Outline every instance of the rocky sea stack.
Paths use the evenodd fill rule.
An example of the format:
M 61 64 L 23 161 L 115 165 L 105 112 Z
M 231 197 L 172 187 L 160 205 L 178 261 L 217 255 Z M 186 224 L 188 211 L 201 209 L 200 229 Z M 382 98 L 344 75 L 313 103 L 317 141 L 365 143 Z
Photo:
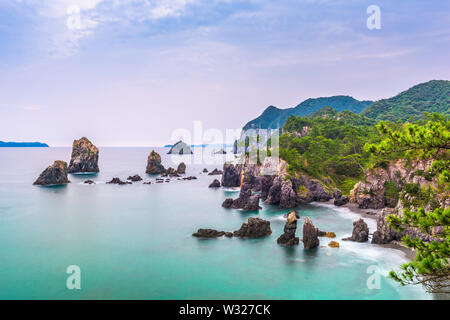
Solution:
M 186 164 L 183 162 L 181 162 L 178 166 L 176 172 L 178 174 L 185 174 L 186 172 Z
M 73 145 L 72 154 L 68 170 L 69 173 L 95 173 L 99 172 L 98 162 L 99 156 L 99 152 L 98 148 L 89 141 L 86 137 L 82 137 L 82 138 L 78 140 L 74 140 Z
M 179 141 L 174 145 L 172 146 L 168 153 L 169 154 L 193 154 L 193 153 L 190 147 L 185 143 L 181 141 Z
M 61 185 L 69 183 L 68 176 L 67 163 L 63 161 L 55 161 L 53 165 L 50 166 L 43 171 L 39 177 L 33 184 L 36 185 L 44 186 L 57 185 Z
M 362 218 L 359 219 L 353 223 L 354 228 L 353 229 L 352 236 L 347 238 L 341 239 L 343 240 L 347 240 L 359 242 L 364 242 L 368 241 L 369 235 L 369 229 L 367 224 Z
M 236 237 L 254 238 L 258 238 L 267 236 L 272 233 L 270 226 L 270 222 L 259 218 L 249 218 L 247 223 L 243 223 L 240 229 L 236 231 L 232 234 Z
M 304 248 L 307 249 L 315 248 L 315 247 L 319 246 L 319 237 L 318 239 L 319 232 L 318 228 L 314 226 L 311 220 L 307 217 L 306 216 L 305 221 L 303 228 L 303 238 Z
M 300 217 L 296 211 L 293 211 L 288 214 L 286 222 L 284 229 L 284 233 L 277 239 L 277 243 L 283 245 L 290 246 L 299 244 L 299 238 L 295 236 L 296 231 L 297 227 L 297 222 Z
M 161 157 L 158 153 L 153 150 L 148 157 L 148 159 L 146 171 L 147 174 L 162 174 L 166 171 L 164 167 L 161 163 Z

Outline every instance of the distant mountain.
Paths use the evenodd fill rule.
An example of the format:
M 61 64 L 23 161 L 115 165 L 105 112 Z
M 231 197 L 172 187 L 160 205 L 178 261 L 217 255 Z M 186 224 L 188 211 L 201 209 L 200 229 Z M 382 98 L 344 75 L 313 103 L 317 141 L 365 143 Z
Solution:
M 355 113 L 359 113 L 371 104 L 373 101 L 359 101 L 349 96 L 344 96 L 337 96 L 308 99 L 293 108 L 284 109 L 280 109 L 274 106 L 269 106 L 260 116 L 246 124 L 243 129 L 244 130 L 261 128 L 262 129 L 270 129 L 281 128 L 289 116 L 293 115 L 303 117 L 320 110 L 324 107 L 331 107 L 340 112 L 346 110 L 351 111 Z
M 0 147 L 49 147 L 47 144 L 38 142 L 6 142 L 0 141 Z
M 435 112 L 450 115 L 450 81 L 444 80 L 434 80 L 417 85 L 391 98 L 376 101 L 360 114 L 376 120 L 388 120 L 393 121 L 402 120 L 406 120 L 411 117 L 420 118 L 427 112 L 431 113 Z

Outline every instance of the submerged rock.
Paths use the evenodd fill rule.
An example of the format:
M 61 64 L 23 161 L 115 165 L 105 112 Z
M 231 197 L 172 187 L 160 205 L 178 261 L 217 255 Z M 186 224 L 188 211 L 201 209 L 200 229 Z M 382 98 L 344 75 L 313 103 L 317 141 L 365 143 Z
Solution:
M 367 223 L 361 218 L 354 222 L 353 221 L 353 226 L 354 226 L 352 234 L 352 236 L 347 238 L 341 239 L 343 240 L 347 240 L 359 242 L 364 242 L 368 241 L 369 233 L 369 229 Z
M 178 174 L 185 174 L 186 172 L 186 164 L 183 162 L 181 162 L 178 166 L 176 172 Z
M 73 145 L 72 153 L 70 163 L 68 169 L 68 173 L 94 173 L 99 172 L 98 162 L 99 156 L 99 152 L 98 148 L 94 145 L 93 145 L 87 138 L 83 137 L 78 140 L 74 140 Z
M 335 241 L 332 241 L 327 245 L 333 248 L 338 248 L 340 247 L 339 243 Z
M 163 165 L 161 163 L 161 157 L 158 153 L 153 150 L 148 157 L 148 159 L 146 171 L 147 174 L 161 174 L 165 173 L 165 169 Z
M 198 178 L 194 176 L 191 176 L 182 178 L 184 180 L 195 180 Z
M 259 218 L 249 218 L 247 223 L 243 223 L 240 229 L 236 231 L 232 234 L 237 237 L 256 238 L 264 237 L 270 235 L 272 232 L 270 226 L 270 222 Z
M 144 180 L 137 174 L 133 176 L 130 176 L 126 179 L 131 181 L 133 182 L 136 182 Z
M 121 185 L 132 184 L 132 183 L 127 181 L 125 182 L 121 180 L 119 179 L 121 178 L 114 178 L 110 181 L 105 183 L 108 184 L 114 184 Z
M 332 238 L 336 238 L 336 234 L 334 232 L 330 232 L 320 231 L 319 229 L 319 237 L 325 237 Z
M 307 217 L 306 216 L 305 221 L 303 227 L 303 238 L 304 248 L 307 249 L 315 248 L 315 247 L 319 246 L 320 242 L 318 236 L 319 232 L 318 228 L 314 226 L 311 220 Z
M 299 238 L 294 236 L 297 228 L 297 221 L 300 217 L 296 211 L 293 211 L 288 214 L 286 222 L 284 229 L 284 233 L 277 239 L 277 243 L 283 245 L 289 246 L 294 245 L 298 245 L 299 243 Z
M 185 143 L 181 141 L 178 141 L 177 143 L 172 146 L 168 153 L 169 154 L 193 154 L 193 153 L 190 147 Z
M 66 184 L 71 182 L 68 179 L 68 174 L 67 163 L 63 161 L 55 161 L 51 166 L 47 167 L 33 184 L 34 185 L 46 186 L 53 185 L 61 185 Z
M 90 184 L 88 185 L 94 184 L 96 183 L 92 180 L 87 180 L 83 182 L 85 183 L 83 184 Z
M 221 186 L 220 181 L 216 179 L 209 185 L 209 188 L 220 188 Z

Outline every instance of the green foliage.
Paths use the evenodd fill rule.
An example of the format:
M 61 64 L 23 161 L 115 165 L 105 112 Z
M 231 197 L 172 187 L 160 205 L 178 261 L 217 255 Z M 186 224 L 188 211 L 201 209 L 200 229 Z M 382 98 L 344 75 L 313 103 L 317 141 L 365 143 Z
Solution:
M 450 81 L 444 81 L 435 80 L 417 85 L 389 99 L 380 100 L 375 102 L 360 114 L 376 120 L 401 121 L 405 121 L 413 117 L 417 119 L 421 119 L 425 116 L 425 112 L 435 112 L 450 116 Z

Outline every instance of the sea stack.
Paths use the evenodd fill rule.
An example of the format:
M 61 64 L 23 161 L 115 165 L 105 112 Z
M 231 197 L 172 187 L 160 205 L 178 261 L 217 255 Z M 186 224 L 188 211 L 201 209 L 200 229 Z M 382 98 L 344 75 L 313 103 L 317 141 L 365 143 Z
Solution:
M 163 165 L 161 163 L 161 157 L 158 153 L 153 150 L 148 157 L 148 161 L 146 171 L 147 174 L 161 174 L 165 173 L 165 169 Z
M 95 173 L 99 172 L 98 161 L 99 156 L 99 152 L 98 148 L 89 141 L 86 137 L 82 137 L 82 138 L 78 140 L 74 140 L 73 145 L 72 154 L 68 170 L 69 173 Z
M 168 153 L 169 154 L 193 154 L 193 153 L 190 147 L 185 143 L 181 141 L 178 141 L 175 145 L 174 144 Z
M 186 164 L 183 162 L 181 162 L 178 166 L 176 172 L 178 174 L 185 174 L 186 170 Z
M 43 171 L 39 177 L 33 184 L 42 186 L 57 185 L 61 185 L 69 183 L 68 176 L 67 163 L 63 161 L 55 161 L 53 165 L 50 166 Z
M 361 218 L 353 222 L 353 229 L 352 236 L 347 238 L 342 239 L 347 240 L 359 242 L 364 242 L 368 241 L 369 235 L 369 229 L 367 223 Z
M 297 221 L 300 217 L 296 211 L 292 211 L 288 214 L 284 230 L 284 234 L 283 234 L 277 239 L 277 243 L 283 245 L 290 246 L 299 244 L 299 238 L 294 236 L 297 228 Z
M 304 248 L 307 249 L 315 248 L 315 247 L 319 246 L 319 237 L 318 239 L 319 232 L 318 228 L 314 226 L 311 220 L 307 217 L 306 216 L 305 221 L 303 228 L 303 238 Z
M 253 238 L 258 238 L 267 236 L 272 233 L 270 226 L 270 222 L 259 218 L 249 218 L 247 223 L 243 223 L 240 229 L 236 231 L 232 234 L 236 237 Z

